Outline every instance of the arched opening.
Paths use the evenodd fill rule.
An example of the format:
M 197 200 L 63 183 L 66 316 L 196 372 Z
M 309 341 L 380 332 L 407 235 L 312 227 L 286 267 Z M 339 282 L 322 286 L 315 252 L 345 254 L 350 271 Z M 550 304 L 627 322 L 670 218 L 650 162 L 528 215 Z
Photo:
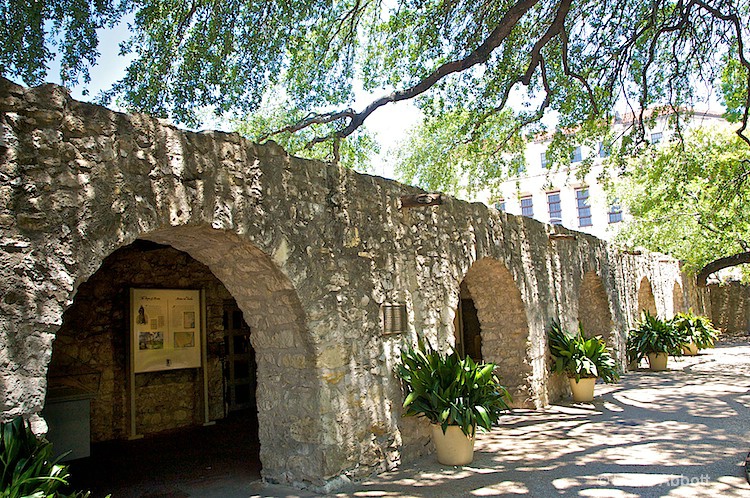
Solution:
M 655 300 L 650 282 L 647 277 L 643 277 L 639 285 L 638 294 L 638 315 L 644 310 L 655 316 L 657 315 L 657 310 Z
M 462 337 L 467 355 L 466 343 L 474 337 L 474 332 L 467 334 L 467 329 L 475 330 L 480 340 L 473 339 L 473 344 L 479 344 L 481 348 L 480 357 L 485 361 L 496 363 L 501 380 L 513 397 L 513 406 L 534 406 L 529 380 L 532 374 L 527 348 L 529 329 L 525 309 L 520 292 L 509 270 L 499 261 L 486 258 L 473 264 L 461 285 L 461 303 L 459 316 L 463 314 L 463 327 L 460 323 L 457 335 Z M 468 300 L 476 311 L 476 324 L 467 326 L 467 316 Z
M 588 272 L 584 274 L 581 286 L 578 303 L 578 320 L 584 331 L 584 336 L 589 337 L 602 336 L 606 342 L 611 342 L 613 326 L 608 297 L 601 279 L 595 272 Z
M 683 294 L 683 290 L 679 282 L 675 281 L 673 288 L 673 315 L 683 312 L 687 310 L 685 303 L 685 298 Z
M 164 490 L 165 483 L 178 482 L 185 487 L 225 471 L 252 482 L 263 476 L 277 477 L 292 466 L 288 463 L 311 449 L 288 436 L 288 428 L 304 415 L 315 420 L 316 414 L 314 359 L 304 337 L 304 314 L 291 283 L 260 250 L 233 235 L 208 228 L 180 227 L 147 236 L 111 254 L 92 277 L 79 286 L 74 302 L 66 312 L 55 343 L 49 371 L 48 407 L 55 404 L 56 388 L 77 387 L 89 393 L 90 405 L 92 456 L 88 463 L 75 462 L 82 470 L 72 475 L 84 479 L 96 473 L 107 481 L 89 486 L 102 493 L 117 493 L 116 473 L 124 471 L 123 487 Z M 205 356 L 201 367 L 138 373 L 135 377 L 135 410 L 131 409 L 129 374 L 130 294 L 130 289 L 200 289 L 204 294 Z M 295 359 L 295 375 L 282 375 L 290 358 Z M 130 420 L 135 422 L 135 434 L 144 438 L 133 441 Z M 134 453 L 147 457 L 121 461 Z M 185 492 L 184 488 L 166 490 L 172 493 Z
M 460 285 L 460 291 L 458 307 L 455 319 L 455 335 L 456 349 L 462 357 L 467 356 L 478 362 L 482 361 L 482 349 L 481 326 L 478 316 L 476 306 L 465 282 Z

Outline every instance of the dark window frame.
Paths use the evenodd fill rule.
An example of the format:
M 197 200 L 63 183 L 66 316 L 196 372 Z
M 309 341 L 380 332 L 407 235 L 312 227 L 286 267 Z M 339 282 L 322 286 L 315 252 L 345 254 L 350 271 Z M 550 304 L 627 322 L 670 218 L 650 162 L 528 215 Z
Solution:
M 593 226 L 590 202 L 590 194 L 588 186 L 575 189 L 576 195 L 576 204 L 578 216 L 578 227 L 588 227 Z
M 529 195 L 530 196 L 524 196 L 520 198 L 521 214 L 528 217 L 533 217 L 533 196 Z M 526 201 L 528 201 L 526 205 L 524 205 Z

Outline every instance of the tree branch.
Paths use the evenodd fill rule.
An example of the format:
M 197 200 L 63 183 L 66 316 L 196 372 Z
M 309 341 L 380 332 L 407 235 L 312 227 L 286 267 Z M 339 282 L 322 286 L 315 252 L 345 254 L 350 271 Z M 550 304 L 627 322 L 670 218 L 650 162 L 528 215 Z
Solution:
M 538 39 L 531 51 L 531 59 L 528 67 L 525 73 L 521 78 L 521 82 L 526 86 L 530 84 L 532 76 L 542 59 L 541 51 L 547 44 L 550 40 L 564 32 L 564 26 L 566 18 L 571 6 L 572 0 L 561 0 L 555 18 L 542 37 Z
M 736 266 L 742 264 L 746 264 L 750 263 L 750 252 L 744 252 L 715 260 L 702 268 L 696 276 L 696 283 L 698 287 L 706 287 L 708 277 L 713 273 L 722 269 Z
M 263 141 L 277 134 L 285 132 L 295 132 L 315 124 L 321 124 L 344 120 L 348 121 L 344 127 L 325 136 L 315 138 L 307 145 L 310 147 L 318 143 L 337 138 L 341 139 L 350 135 L 361 126 L 368 117 L 377 109 L 389 103 L 412 99 L 428 90 L 444 78 L 452 74 L 462 72 L 474 66 L 488 61 L 493 51 L 503 43 L 520 20 L 540 0 L 519 0 L 508 10 L 495 28 L 482 43 L 466 57 L 442 64 L 434 71 L 414 85 L 405 89 L 392 92 L 373 101 L 360 112 L 356 112 L 350 109 L 322 114 L 311 114 L 299 122 L 268 134 L 259 140 Z M 569 4 L 572 0 L 561 0 Z
M 731 23 L 734 29 L 737 40 L 738 50 L 738 58 L 741 64 L 745 67 L 747 75 L 747 91 L 744 111 L 741 123 L 741 127 L 735 133 L 745 142 L 750 146 L 750 138 L 744 133 L 748 126 L 748 122 L 750 118 L 750 61 L 745 56 L 744 41 L 742 35 L 742 25 L 738 16 L 735 12 L 731 14 L 725 14 L 716 8 L 707 4 L 701 0 L 694 0 L 695 5 L 700 7 L 707 11 L 715 18 Z

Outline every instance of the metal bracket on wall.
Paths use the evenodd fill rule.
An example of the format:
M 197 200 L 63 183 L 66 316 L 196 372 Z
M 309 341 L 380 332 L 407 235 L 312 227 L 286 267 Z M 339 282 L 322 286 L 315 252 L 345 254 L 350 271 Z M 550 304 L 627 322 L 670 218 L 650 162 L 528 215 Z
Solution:
M 437 205 L 441 205 L 444 201 L 441 193 L 425 193 L 423 194 L 400 196 L 401 208 L 424 207 Z
M 553 241 L 558 240 L 576 240 L 577 238 L 578 237 L 574 234 L 560 233 L 552 233 L 548 235 L 549 240 Z

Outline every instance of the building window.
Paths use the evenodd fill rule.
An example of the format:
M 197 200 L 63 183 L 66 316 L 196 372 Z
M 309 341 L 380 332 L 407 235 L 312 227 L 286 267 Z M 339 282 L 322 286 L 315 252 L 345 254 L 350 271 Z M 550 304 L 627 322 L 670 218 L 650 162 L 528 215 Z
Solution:
M 589 201 L 589 188 L 581 188 L 576 190 L 576 200 L 578 215 L 579 227 L 585 227 L 592 226 L 591 208 Z
M 616 199 L 610 206 L 608 212 L 608 221 L 610 224 L 622 222 L 623 218 L 622 217 L 622 209 L 619 203 Z
M 581 162 L 582 160 L 582 151 L 580 146 L 575 148 L 571 155 L 571 161 L 572 163 Z
M 499 199 L 499 200 L 495 202 L 495 208 L 500 211 L 505 211 L 506 209 L 506 204 L 504 199 Z
M 541 153 L 541 165 L 543 169 L 547 169 L 548 167 L 548 162 L 546 154 L 546 151 Z
M 547 192 L 547 198 L 550 220 L 550 224 L 561 224 L 561 209 L 560 192 Z
M 608 146 L 606 146 L 603 142 L 599 142 L 598 154 L 600 158 L 605 158 L 610 156 L 610 151 Z
M 531 196 L 525 196 L 520 199 L 521 207 L 521 215 L 529 217 L 533 217 L 533 201 Z
M 657 144 L 661 142 L 663 137 L 663 133 L 659 132 L 655 133 L 652 133 L 651 136 L 651 140 L 650 140 L 652 144 Z

